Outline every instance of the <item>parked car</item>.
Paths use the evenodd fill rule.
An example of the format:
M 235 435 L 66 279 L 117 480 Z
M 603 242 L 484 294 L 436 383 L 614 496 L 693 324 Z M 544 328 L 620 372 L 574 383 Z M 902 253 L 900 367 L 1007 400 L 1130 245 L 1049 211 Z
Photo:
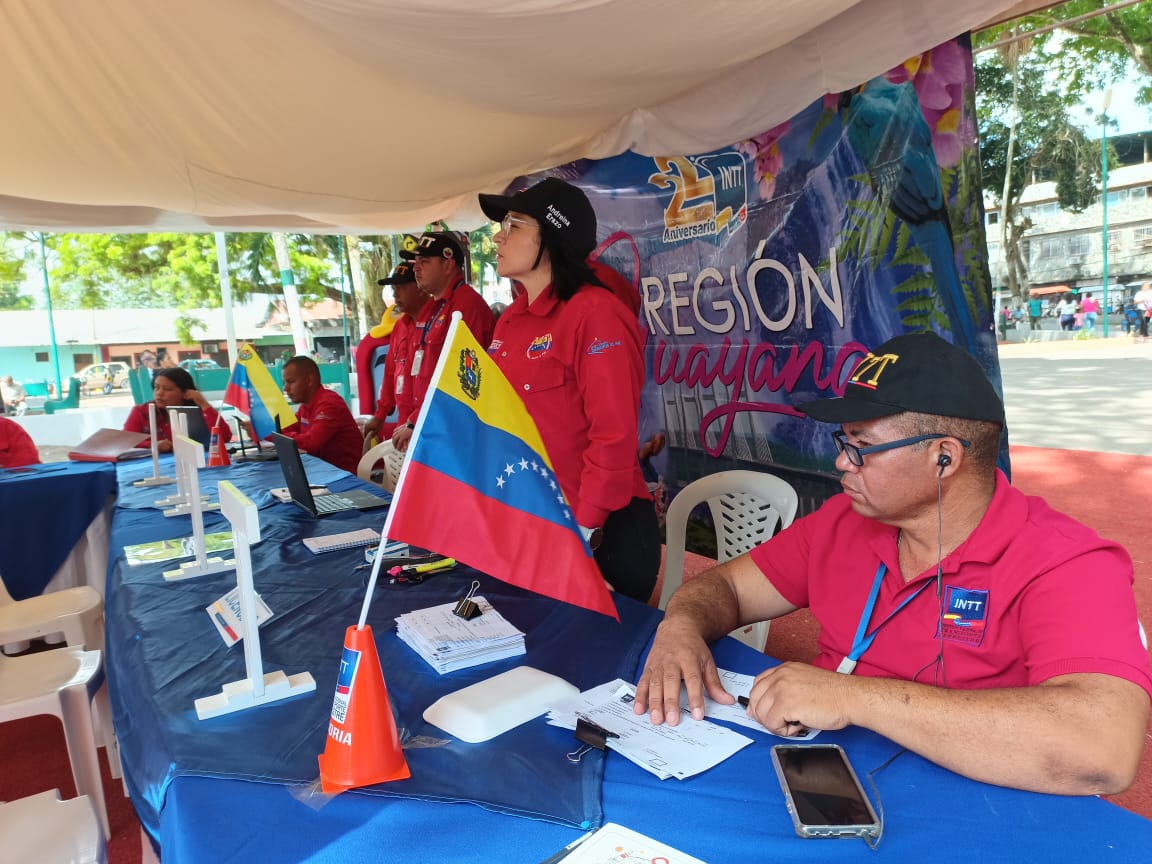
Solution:
M 130 368 L 127 363 L 116 361 L 111 362 L 92 364 L 76 372 L 74 377 L 78 378 L 81 383 L 82 390 L 89 392 L 96 392 L 111 393 L 113 389 L 128 389 L 129 385 L 128 381 Z
M 221 368 L 219 364 L 213 359 L 209 358 L 193 358 L 180 361 L 178 365 L 183 368 L 189 371 L 200 369 L 214 369 Z

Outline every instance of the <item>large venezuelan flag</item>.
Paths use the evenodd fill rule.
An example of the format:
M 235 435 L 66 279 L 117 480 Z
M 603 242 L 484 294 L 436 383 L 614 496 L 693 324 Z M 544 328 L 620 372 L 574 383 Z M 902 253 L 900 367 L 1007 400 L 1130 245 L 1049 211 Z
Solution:
M 263 439 L 272 433 L 296 423 L 297 419 L 287 400 L 253 347 L 249 344 L 242 344 L 238 351 L 238 358 L 227 387 L 223 401 L 248 416 L 258 439 Z
M 551 463 L 535 425 L 517 393 L 456 313 L 417 423 L 384 528 L 384 536 L 445 554 L 510 584 L 618 618 L 615 607 L 590 550 L 561 491 Z

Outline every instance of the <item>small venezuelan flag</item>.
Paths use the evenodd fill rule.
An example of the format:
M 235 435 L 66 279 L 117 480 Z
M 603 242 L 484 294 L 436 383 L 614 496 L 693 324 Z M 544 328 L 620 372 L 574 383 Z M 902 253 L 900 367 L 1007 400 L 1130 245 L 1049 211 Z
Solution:
M 249 343 L 239 346 L 238 358 L 227 387 L 223 401 L 248 416 L 258 439 L 263 439 L 272 433 L 295 424 L 297 419 L 287 400 L 253 347 Z
M 564 496 L 536 426 L 517 393 L 456 312 L 414 432 L 384 528 L 385 536 L 447 555 L 505 582 L 619 619 L 612 598 Z

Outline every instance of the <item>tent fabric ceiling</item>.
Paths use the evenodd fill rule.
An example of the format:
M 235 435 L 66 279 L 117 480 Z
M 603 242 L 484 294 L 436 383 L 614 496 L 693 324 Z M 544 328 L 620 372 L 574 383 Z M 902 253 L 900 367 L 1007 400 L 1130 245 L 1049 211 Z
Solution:
M 113 231 L 300 230 L 319 233 L 371 233 L 417 229 L 436 218 L 466 229 L 482 223 L 475 193 L 500 190 L 516 176 L 584 157 L 603 158 L 631 149 L 647 155 L 699 153 L 769 130 L 823 94 L 848 89 L 1017 5 L 1011 0 L 710 0 L 285 0 L 214 0 L 160 5 L 142 0 L 6 0 L 0 7 L 0 108 L 7 132 L 0 140 L 0 228 Z

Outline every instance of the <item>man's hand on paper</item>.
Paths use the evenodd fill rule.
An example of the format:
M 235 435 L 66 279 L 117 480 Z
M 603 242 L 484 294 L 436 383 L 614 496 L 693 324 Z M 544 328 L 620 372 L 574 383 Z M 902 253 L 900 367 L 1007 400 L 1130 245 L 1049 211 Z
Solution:
M 652 723 L 658 725 L 664 723 L 675 727 L 680 721 L 680 703 L 681 683 L 685 688 L 692 717 L 698 721 L 705 717 L 704 693 L 720 704 L 731 705 L 736 699 L 724 689 L 708 645 L 690 623 L 681 624 L 674 618 L 665 618 L 658 627 L 645 667 L 637 686 L 633 709 L 636 714 L 648 713 Z
M 807 663 L 787 662 L 760 673 L 755 680 L 749 695 L 749 713 L 769 731 L 782 736 L 795 736 L 805 729 L 832 730 L 843 728 L 850 723 L 847 703 L 852 680 L 850 676 L 818 668 Z

